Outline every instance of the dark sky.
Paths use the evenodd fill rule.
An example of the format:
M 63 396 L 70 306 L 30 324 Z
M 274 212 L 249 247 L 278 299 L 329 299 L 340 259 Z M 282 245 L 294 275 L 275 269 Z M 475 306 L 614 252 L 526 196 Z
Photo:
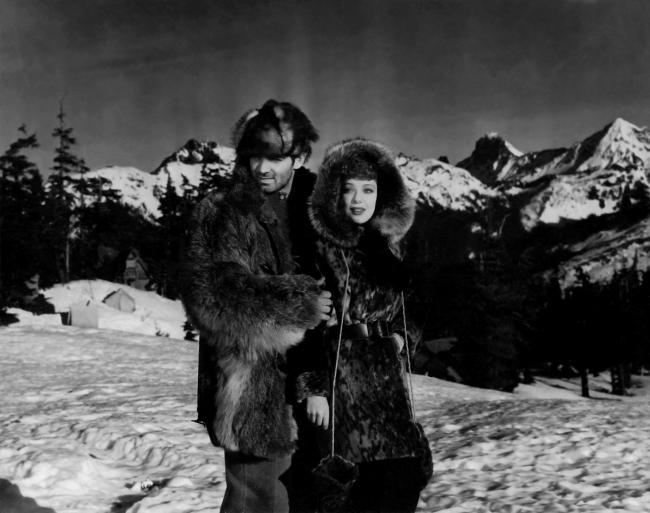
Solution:
M 23 122 L 36 131 L 43 146 L 37 160 L 44 173 L 51 164 L 53 142 L 50 136 L 61 97 L 79 142 L 78 152 L 92 168 L 115 164 L 151 170 L 190 137 L 228 143 L 231 126 L 243 111 L 271 97 L 296 102 L 312 119 L 323 137 L 314 157 L 318 161 L 325 146 L 347 137 L 361 135 L 381 141 L 398 150 L 421 157 L 449 156 L 453 163 L 470 154 L 477 137 L 496 130 L 524 151 L 572 144 L 619 116 L 642 126 L 650 123 L 650 0 L 183 0 L 3 0 L 0 21 L 0 140 L 3 151 L 15 137 L 17 127 Z

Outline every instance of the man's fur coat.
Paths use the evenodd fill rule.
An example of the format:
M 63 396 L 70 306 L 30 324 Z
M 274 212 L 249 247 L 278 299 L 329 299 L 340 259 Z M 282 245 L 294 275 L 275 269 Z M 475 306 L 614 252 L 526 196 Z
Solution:
M 209 195 L 196 207 L 184 263 L 182 298 L 189 318 L 200 333 L 198 420 L 206 425 L 213 443 L 226 449 L 262 457 L 285 456 L 293 451 L 296 437 L 296 427 L 286 397 L 285 353 L 287 349 L 301 341 L 306 330 L 319 323 L 318 297 L 321 287 L 309 276 L 295 274 L 290 241 L 246 165 L 237 165 L 229 192 Z M 300 215 L 305 219 L 306 199 L 313 186 L 313 175 L 303 168 L 296 171 L 288 205 L 290 219 Z

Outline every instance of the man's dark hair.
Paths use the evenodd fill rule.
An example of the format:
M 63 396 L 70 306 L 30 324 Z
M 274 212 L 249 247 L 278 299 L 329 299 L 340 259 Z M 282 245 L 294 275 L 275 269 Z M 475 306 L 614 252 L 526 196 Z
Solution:
M 307 116 L 296 106 L 288 102 L 280 102 L 271 99 L 265 102 L 261 108 L 247 112 L 237 123 L 233 131 L 233 144 L 235 145 L 238 159 L 247 159 L 254 156 L 265 156 L 271 158 L 279 158 L 288 156 L 297 157 L 303 154 L 308 158 L 311 154 L 312 149 L 311 145 L 318 140 L 318 133 Z

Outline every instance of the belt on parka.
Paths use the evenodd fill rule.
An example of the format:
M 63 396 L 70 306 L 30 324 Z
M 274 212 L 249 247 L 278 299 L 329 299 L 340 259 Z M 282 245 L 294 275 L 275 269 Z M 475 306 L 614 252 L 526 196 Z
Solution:
M 358 339 L 376 337 L 387 337 L 392 333 L 389 326 L 388 322 L 384 321 L 376 321 L 369 323 L 364 323 L 348 324 L 343 326 L 342 337 L 346 339 Z M 329 333 L 333 335 L 338 335 L 339 330 L 339 326 L 333 326 L 329 328 Z

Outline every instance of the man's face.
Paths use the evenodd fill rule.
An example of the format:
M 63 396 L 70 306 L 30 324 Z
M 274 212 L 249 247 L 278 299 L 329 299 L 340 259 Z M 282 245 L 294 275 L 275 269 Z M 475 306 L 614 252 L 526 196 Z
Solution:
M 304 162 L 304 158 L 287 156 L 255 156 L 250 158 L 250 168 L 254 175 L 258 180 L 264 193 L 271 194 L 278 192 L 283 192 L 288 193 L 291 186 L 294 170 L 300 167 Z

